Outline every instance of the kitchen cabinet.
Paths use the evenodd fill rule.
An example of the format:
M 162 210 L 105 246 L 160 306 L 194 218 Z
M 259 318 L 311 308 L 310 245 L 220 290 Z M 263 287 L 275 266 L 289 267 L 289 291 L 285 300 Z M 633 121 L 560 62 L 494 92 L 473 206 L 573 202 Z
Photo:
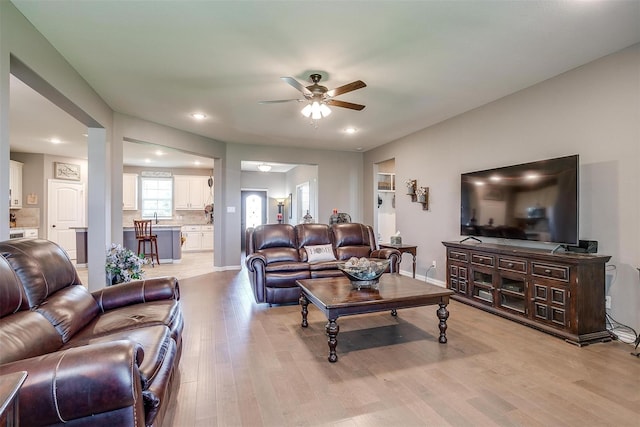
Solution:
M 176 210 L 203 210 L 206 204 L 212 203 L 211 190 L 208 185 L 208 181 L 209 177 L 205 176 L 174 175 L 174 202 Z
M 123 173 L 123 190 L 122 195 L 123 199 L 123 203 L 122 210 L 138 210 L 138 175 L 130 173 Z
M 22 208 L 22 181 L 23 163 L 11 160 L 9 165 L 10 171 L 9 183 L 10 203 L 10 208 Z
M 213 225 L 190 225 L 186 226 L 182 226 L 182 234 L 185 240 L 182 250 L 185 252 L 192 251 L 208 251 L 213 250 Z
M 567 253 L 553 253 L 543 250 L 485 243 L 477 244 L 467 244 L 455 242 L 443 242 L 447 249 L 447 287 L 454 291 L 453 299 L 563 338 L 570 343 L 581 345 L 596 341 L 608 341 L 612 339 L 606 328 L 605 320 L 605 265 L 611 257 L 602 255 Z
M 202 233 L 201 248 L 203 251 L 210 250 L 214 250 L 214 244 L 213 242 L 214 238 L 213 225 L 203 225 L 201 231 Z

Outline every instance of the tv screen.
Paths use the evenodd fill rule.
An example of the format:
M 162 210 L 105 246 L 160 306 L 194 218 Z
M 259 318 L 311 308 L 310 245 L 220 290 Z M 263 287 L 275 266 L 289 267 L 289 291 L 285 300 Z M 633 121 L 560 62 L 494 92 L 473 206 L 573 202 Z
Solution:
M 478 236 L 535 241 L 574 245 L 578 245 L 578 176 L 579 160 L 578 155 L 564 157 L 462 174 L 461 179 L 461 234 L 465 236 Z

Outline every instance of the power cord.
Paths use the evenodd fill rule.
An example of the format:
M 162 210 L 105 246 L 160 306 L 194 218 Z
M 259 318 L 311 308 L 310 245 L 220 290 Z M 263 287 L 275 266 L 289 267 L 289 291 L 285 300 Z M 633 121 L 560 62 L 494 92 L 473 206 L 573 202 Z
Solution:
M 627 325 L 621 323 L 615 320 L 610 314 L 606 313 L 607 330 L 613 335 L 614 339 L 618 340 L 626 344 L 633 344 L 636 351 L 640 343 L 640 335 L 631 327 Z M 621 340 L 618 334 L 616 334 L 616 331 L 620 331 L 631 332 L 635 338 L 634 341 L 629 341 Z M 640 357 L 640 353 L 633 353 L 632 351 L 631 355 L 638 357 Z
M 428 276 L 429 271 L 433 269 L 435 269 L 437 268 L 432 265 L 430 265 L 427 269 L 425 273 L 425 280 L 423 281 L 427 282 Z

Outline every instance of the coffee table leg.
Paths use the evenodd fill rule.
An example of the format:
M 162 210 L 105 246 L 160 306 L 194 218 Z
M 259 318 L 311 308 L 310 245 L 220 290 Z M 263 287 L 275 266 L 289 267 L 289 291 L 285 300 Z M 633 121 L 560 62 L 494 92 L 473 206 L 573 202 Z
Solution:
M 308 300 L 304 294 L 305 293 L 301 293 L 299 300 L 299 304 L 301 305 L 302 321 L 301 326 L 303 327 L 307 327 L 308 325 L 307 319 L 308 311 Z
M 447 343 L 446 332 L 447 326 L 446 322 L 449 316 L 449 312 L 446 308 L 447 304 L 441 302 L 437 311 L 437 315 L 439 320 L 439 328 L 440 332 L 439 341 L 441 343 Z
M 328 359 L 330 363 L 335 363 L 338 359 L 336 352 L 337 340 L 337 335 L 339 331 L 339 327 L 336 322 L 337 319 L 330 319 L 326 326 L 326 332 L 328 336 L 329 354 Z

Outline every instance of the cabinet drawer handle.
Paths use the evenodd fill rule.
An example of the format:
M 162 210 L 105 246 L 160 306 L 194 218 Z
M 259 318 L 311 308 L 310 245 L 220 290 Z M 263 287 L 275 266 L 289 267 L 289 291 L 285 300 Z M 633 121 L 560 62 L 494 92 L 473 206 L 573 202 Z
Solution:
M 550 269 L 546 269 L 543 271 L 547 274 L 550 274 L 551 272 L 551 270 Z
M 515 265 L 514 264 L 510 262 L 506 265 L 510 268 L 511 268 Z

